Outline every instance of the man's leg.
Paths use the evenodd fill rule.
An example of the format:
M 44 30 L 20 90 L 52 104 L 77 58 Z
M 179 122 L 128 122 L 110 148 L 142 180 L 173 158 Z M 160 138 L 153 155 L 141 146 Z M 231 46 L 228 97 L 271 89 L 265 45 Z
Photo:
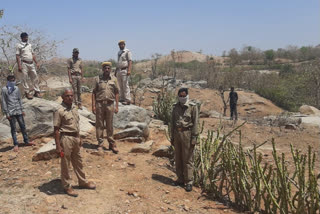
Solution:
M 193 155 L 194 145 L 191 145 L 191 131 L 184 131 L 183 134 L 182 154 L 183 164 L 183 170 L 184 180 L 187 185 L 189 184 L 192 185 L 193 183 Z
M 24 93 L 25 93 L 27 98 L 30 99 L 33 97 L 29 94 L 30 92 L 28 82 L 28 69 L 27 64 L 22 62 L 22 84 L 24 89 Z
M 99 146 L 103 146 L 104 138 L 103 140 L 104 123 L 104 118 L 103 104 L 101 103 L 96 103 L 96 136 L 98 143 Z
M 117 77 L 119 88 L 119 90 L 120 102 L 126 101 L 124 99 L 124 92 L 123 83 L 124 85 L 123 81 L 123 77 L 122 72 L 121 70 L 117 72 Z
M 230 120 L 234 119 L 233 118 L 233 105 L 230 105 Z
M 9 121 L 11 129 L 11 133 L 13 141 L 14 147 L 16 148 L 18 147 L 18 143 L 16 133 L 16 116 L 14 115 L 9 117 L 11 117 L 11 119 Z
M 17 115 L 17 120 L 21 131 L 23 136 L 24 142 L 25 144 L 29 144 L 29 141 L 28 136 L 26 132 L 26 128 L 24 120 L 23 115 Z
M 183 168 L 182 151 L 182 144 L 181 140 L 180 133 L 176 133 L 174 137 L 174 146 L 175 158 L 176 170 L 176 174 L 178 178 L 177 179 L 177 183 L 181 183 L 182 184 L 184 183 Z
M 125 74 L 123 77 L 124 86 L 123 84 L 124 91 L 123 94 L 124 92 L 124 96 L 125 102 L 126 102 L 130 104 L 131 100 L 130 89 L 129 82 L 130 76 L 127 75 L 127 70 Z
M 88 183 L 86 179 L 85 174 L 83 170 L 83 165 L 82 158 L 80 154 L 80 149 L 81 147 L 80 142 L 80 138 L 72 137 L 73 144 L 73 148 L 71 154 L 71 160 L 73 167 L 75 173 L 78 179 L 79 185 L 79 186 L 83 186 L 87 184 Z
M 37 73 L 34 65 L 32 64 L 29 65 L 27 65 L 29 73 L 28 71 L 28 73 L 33 86 L 32 90 L 34 90 L 37 97 L 40 94 L 39 81 Z
M 235 103 L 234 110 L 235 120 L 238 120 L 237 109 L 237 107 Z
M 106 112 L 106 121 L 107 137 L 109 144 L 109 149 L 111 149 L 114 153 L 118 153 L 119 151 L 116 146 L 115 141 L 113 138 L 113 120 L 114 108 L 114 104 L 113 104 L 106 106 L 105 110 Z
M 73 100 L 75 105 L 78 105 L 78 99 L 77 92 L 78 94 L 77 88 L 78 90 L 77 83 L 77 76 L 73 75 L 72 76 L 72 86 L 74 97 L 73 95 Z
M 65 156 L 61 157 L 61 180 L 63 188 L 66 190 L 71 188 L 71 178 L 70 174 L 69 169 L 71 158 L 71 154 L 73 149 L 72 140 L 73 137 L 63 135 L 65 136 L 61 136 L 60 142 Z
M 78 102 L 78 106 L 81 110 L 82 108 L 81 102 L 82 104 L 81 95 L 81 76 L 78 76 L 77 81 L 77 94 L 76 94 Z

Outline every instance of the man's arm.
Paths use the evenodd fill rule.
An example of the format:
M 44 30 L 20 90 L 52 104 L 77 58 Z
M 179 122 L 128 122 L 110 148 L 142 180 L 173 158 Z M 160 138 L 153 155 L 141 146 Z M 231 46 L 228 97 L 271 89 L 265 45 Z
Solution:
M 82 60 L 80 64 L 81 75 L 81 79 L 84 79 L 83 64 Z
M 37 61 L 36 57 L 34 53 L 32 53 L 33 60 L 35 63 L 38 70 L 40 67 Z
M 7 116 L 5 117 L 10 120 L 12 118 L 10 118 L 7 106 L 7 101 L 6 96 L 3 90 L 2 89 L 1 98 L 1 106 L 3 114 Z
M 95 90 L 93 90 L 92 95 L 92 110 L 93 114 L 96 114 L 96 99 Z
M 193 126 L 191 132 L 191 144 L 194 145 L 197 143 L 197 138 L 199 134 L 199 114 L 197 105 L 193 107 L 192 116 L 193 122 Z
M 116 93 L 115 96 L 116 104 L 115 113 L 117 114 L 119 110 L 118 106 L 119 102 L 119 93 Z
M 171 119 L 171 140 L 170 138 L 171 145 L 174 145 L 174 124 L 175 120 L 174 113 L 174 107 L 173 107 Z
M 25 116 L 23 105 L 21 95 L 19 88 L 17 88 L 18 97 L 20 108 L 22 112 L 23 116 Z
M 127 75 L 129 76 L 131 73 L 132 67 L 132 63 L 131 59 L 128 63 L 128 68 Z
M 16 60 L 18 67 L 18 71 L 21 72 L 22 72 L 22 67 L 20 57 L 20 55 L 16 54 Z
M 63 150 L 60 143 L 60 134 L 59 127 L 56 127 L 55 125 L 54 130 L 54 137 L 56 145 L 56 152 L 60 155 Z

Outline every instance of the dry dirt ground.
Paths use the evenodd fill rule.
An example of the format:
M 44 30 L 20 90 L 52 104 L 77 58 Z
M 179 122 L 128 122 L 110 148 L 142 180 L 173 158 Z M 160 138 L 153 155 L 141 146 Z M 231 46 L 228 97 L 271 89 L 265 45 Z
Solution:
M 59 179 L 60 173 L 59 159 L 35 162 L 31 161 L 33 155 L 41 145 L 49 141 L 49 138 L 36 139 L 37 146 L 33 148 L 22 146 L 17 156 L 11 149 L 11 142 L 0 142 L 0 202 L 1 206 L 0 213 L 98 213 L 222 213 L 238 213 L 218 202 L 210 200 L 196 186 L 193 192 L 187 194 L 184 189 L 171 185 L 176 177 L 168 159 L 155 157 L 150 154 L 135 154 L 129 152 L 133 145 L 132 143 L 117 143 L 121 152 L 117 155 L 107 151 L 100 155 L 95 152 L 96 146 L 95 136 L 94 131 L 84 139 L 82 154 L 88 179 L 95 182 L 97 186 L 97 190 L 85 190 L 75 189 L 79 194 L 79 198 L 73 198 L 66 196 L 61 188 Z M 319 140 L 319 129 L 312 127 L 301 127 L 296 130 L 287 130 L 274 127 L 258 125 L 249 122 L 241 128 L 242 138 L 242 146 L 251 147 L 254 143 L 259 144 L 275 137 L 277 149 L 287 155 L 290 151 L 289 145 L 293 144 L 296 148 L 306 151 L 308 144 L 318 150 Z M 215 130 L 223 126 L 222 132 L 226 133 L 247 119 L 260 118 L 266 115 L 279 114 L 282 110 L 270 102 L 252 93 L 246 92 L 239 92 L 239 106 L 240 118 L 236 125 L 229 120 L 212 118 L 201 118 L 205 123 L 204 135 L 207 130 Z M 216 91 L 207 89 L 203 90 L 191 89 L 190 94 L 191 98 L 196 98 L 202 101 L 204 109 L 222 112 L 222 102 Z M 158 130 L 152 130 L 150 139 L 155 141 L 153 151 L 161 145 L 169 145 L 164 133 Z M 271 144 L 270 142 L 259 149 L 266 159 L 271 159 Z M 152 98 L 157 95 L 147 92 L 141 106 L 149 108 L 152 103 Z M 86 107 L 91 108 L 91 94 L 84 94 L 82 98 Z M 232 136 L 234 143 L 239 143 L 239 133 Z M 248 107 L 257 109 L 250 114 L 246 114 Z M 76 178 L 73 174 L 74 185 L 76 185 Z M 319 163 L 317 167 L 319 172 Z

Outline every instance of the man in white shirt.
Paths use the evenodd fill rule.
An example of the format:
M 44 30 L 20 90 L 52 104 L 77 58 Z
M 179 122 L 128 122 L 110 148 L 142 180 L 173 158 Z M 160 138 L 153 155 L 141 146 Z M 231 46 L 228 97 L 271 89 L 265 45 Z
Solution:
M 124 40 L 120 40 L 118 44 L 120 49 L 118 53 L 118 61 L 116 73 L 116 77 L 117 77 L 120 90 L 120 102 L 124 104 L 125 105 L 130 105 L 131 100 L 130 93 L 129 81 L 129 77 L 131 73 L 132 63 L 132 56 L 130 50 L 126 49 L 125 46 L 125 42 Z
M 34 64 L 35 63 L 37 67 L 37 69 L 39 69 L 39 65 L 37 61 L 31 45 L 28 41 L 28 34 L 24 32 L 20 34 L 21 40 L 21 42 L 16 45 L 16 60 L 18 65 L 18 69 L 20 73 L 21 71 L 23 75 L 22 83 L 26 96 L 29 100 L 33 98 L 32 92 L 35 91 L 34 94 L 35 97 L 40 97 L 39 79 L 38 78 L 36 70 Z M 29 77 L 32 83 L 32 87 L 28 85 L 28 77 Z

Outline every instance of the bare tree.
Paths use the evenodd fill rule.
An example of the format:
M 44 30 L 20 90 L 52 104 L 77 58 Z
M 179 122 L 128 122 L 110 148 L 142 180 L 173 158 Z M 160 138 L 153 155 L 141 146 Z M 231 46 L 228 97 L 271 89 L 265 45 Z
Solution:
M 5 25 L 0 27 L 0 54 L 1 76 L 6 76 L 9 72 L 13 73 L 16 66 L 16 62 L 15 58 L 16 52 L 16 45 L 20 40 L 20 34 L 23 32 L 27 32 L 29 35 L 29 41 L 33 46 L 37 59 L 41 62 L 42 66 L 47 62 L 47 60 L 55 56 L 56 56 L 56 51 L 58 46 L 62 41 L 51 40 L 45 33 L 38 30 L 35 30 L 25 26 L 9 26 Z

